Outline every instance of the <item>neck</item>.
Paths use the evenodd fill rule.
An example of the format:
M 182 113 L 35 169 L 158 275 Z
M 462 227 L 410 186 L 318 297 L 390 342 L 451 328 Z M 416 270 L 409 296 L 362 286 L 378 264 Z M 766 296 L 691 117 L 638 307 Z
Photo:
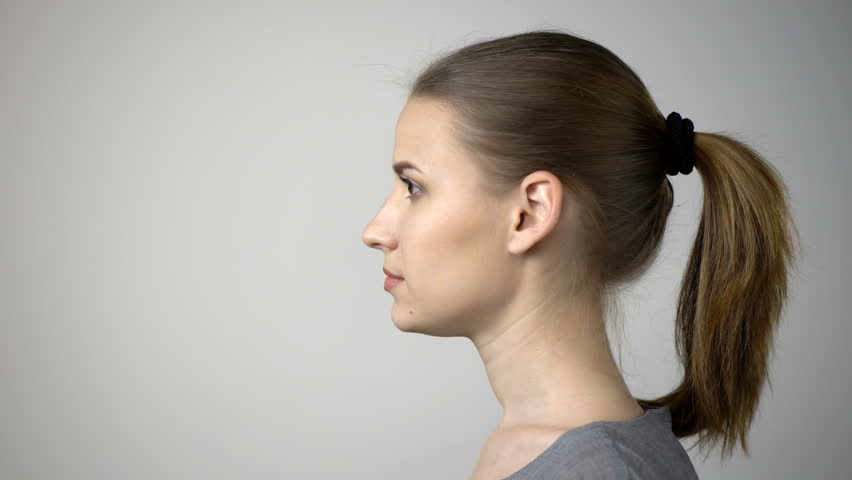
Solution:
M 599 299 L 551 301 L 540 299 L 531 305 L 511 305 L 490 331 L 479 332 L 471 338 L 481 357 L 493 390 L 504 411 L 501 427 L 540 425 L 570 428 L 598 420 L 624 420 L 636 418 L 644 412 L 630 393 L 613 358 L 607 336 Z M 561 297 L 552 294 L 551 299 Z

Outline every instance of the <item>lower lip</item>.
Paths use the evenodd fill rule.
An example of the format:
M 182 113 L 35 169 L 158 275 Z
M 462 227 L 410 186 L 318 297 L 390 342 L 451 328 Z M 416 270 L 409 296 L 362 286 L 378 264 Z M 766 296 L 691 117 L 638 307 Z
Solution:
M 384 288 L 387 292 L 393 288 L 404 281 L 404 279 L 389 277 L 387 277 L 384 283 Z

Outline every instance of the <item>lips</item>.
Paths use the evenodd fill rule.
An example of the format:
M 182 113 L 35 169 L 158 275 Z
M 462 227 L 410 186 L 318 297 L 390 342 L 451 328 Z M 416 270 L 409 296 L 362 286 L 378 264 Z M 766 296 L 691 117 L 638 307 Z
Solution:
M 397 278 L 393 277 L 387 277 L 385 280 L 384 284 L 384 288 L 387 292 L 391 290 L 398 285 L 404 282 L 404 280 L 402 279 Z
M 391 271 L 386 268 L 383 268 L 383 272 L 390 278 L 397 279 L 403 279 L 403 277 L 395 274 Z

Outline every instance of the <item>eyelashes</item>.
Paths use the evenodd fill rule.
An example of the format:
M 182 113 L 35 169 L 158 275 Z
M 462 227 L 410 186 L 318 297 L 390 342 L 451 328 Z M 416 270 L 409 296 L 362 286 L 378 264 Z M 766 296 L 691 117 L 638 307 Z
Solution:
M 408 179 L 403 177 L 399 177 L 403 183 L 404 182 L 407 186 L 410 194 L 407 198 L 410 198 L 419 194 L 420 192 L 420 188 L 415 184 Z M 416 188 L 419 190 L 416 194 L 412 192 L 412 188 Z

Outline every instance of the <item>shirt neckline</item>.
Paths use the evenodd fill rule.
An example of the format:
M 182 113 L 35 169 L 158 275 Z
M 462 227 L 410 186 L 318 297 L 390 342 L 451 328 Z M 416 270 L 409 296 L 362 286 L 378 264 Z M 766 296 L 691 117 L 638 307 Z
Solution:
M 625 425 L 638 425 L 653 421 L 655 417 L 667 414 L 669 407 L 663 406 L 652 408 L 647 408 L 643 406 L 645 412 L 642 416 L 629 420 L 606 420 L 596 421 L 570 429 L 564 432 L 544 451 L 518 470 L 502 480 L 522 480 L 521 475 L 532 472 L 538 465 L 554 454 L 561 444 L 568 438 L 584 432 L 591 429 L 598 428 L 602 426 Z

